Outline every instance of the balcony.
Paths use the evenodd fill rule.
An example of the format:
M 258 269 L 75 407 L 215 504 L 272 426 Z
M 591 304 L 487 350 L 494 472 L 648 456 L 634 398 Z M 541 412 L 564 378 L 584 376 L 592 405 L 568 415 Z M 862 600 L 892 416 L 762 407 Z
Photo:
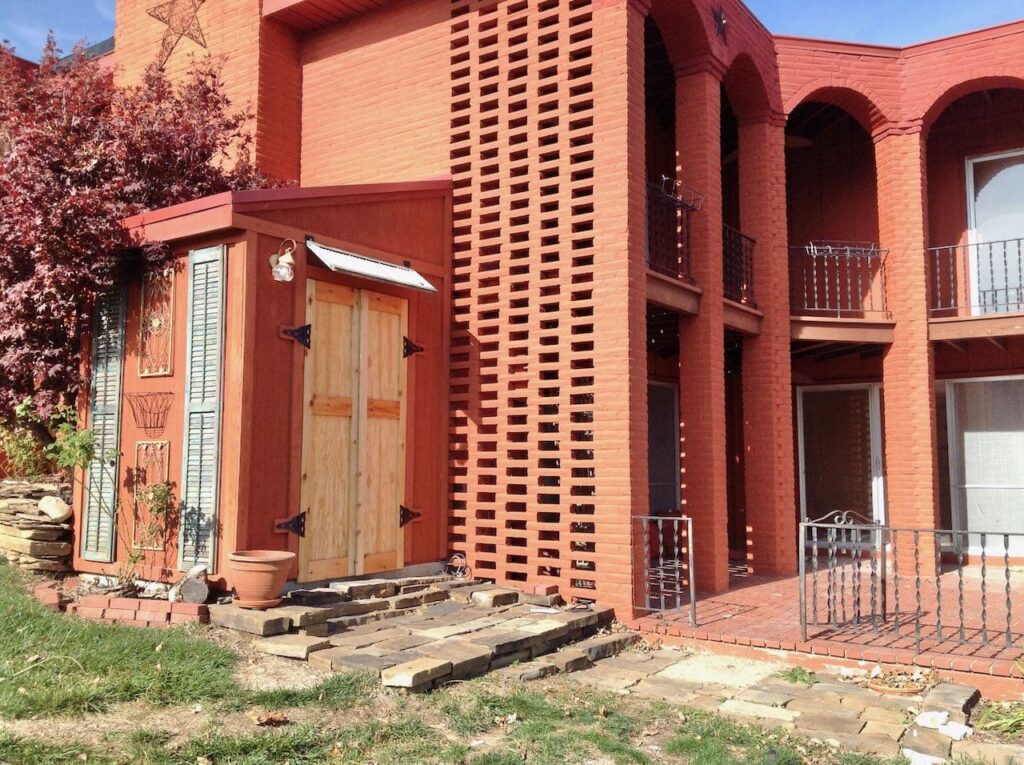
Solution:
M 936 340 L 952 340 L 1015 334 L 1024 334 L 1024 317 L 1014 315 L 1024 313 L 1024 238 L 930 248 L 926 253 L 930 278 L 929 282 L 930 336 Z
M 892 342 L 892 318 L 886 304 L 885 259 L 887 252 L 874 243 L 859 242 L 813 241 L 805 245 L 790 247 L 790 297 L 794 339 L 845 342 L 851 341 L 883 343 Z
M 690 215 L 702 209 L 703 196 L 664 175 L 660 183 L 647 183 L 647 289 L 649 302 L 686 314 L 697 314 L 701 292 L 695 285 L 691 269 Z
M 728 225 L 723 225 L 723 294 L 726 299 L 751 307 L 756 307 L 754 296 L 754 276 L 753 265 L 755 240 L 742 234 L 738 229 Z

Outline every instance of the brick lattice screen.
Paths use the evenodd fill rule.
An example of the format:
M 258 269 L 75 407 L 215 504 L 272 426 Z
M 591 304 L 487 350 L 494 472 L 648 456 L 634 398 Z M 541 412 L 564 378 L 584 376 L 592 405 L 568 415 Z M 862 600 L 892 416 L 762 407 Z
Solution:
M 594 381 L 593 25 L 590 0 L 521 0 L 513 2 L 454 0 L 451 9 L 451 98 L 450 153 L 454 187 L 454 237 L 450 407 L 451 466 L 450 517 L 452 548 L 465 554 L 476 575 L 507 583 L 558 584 L 566 597 L 599 598 L 595 544 Z

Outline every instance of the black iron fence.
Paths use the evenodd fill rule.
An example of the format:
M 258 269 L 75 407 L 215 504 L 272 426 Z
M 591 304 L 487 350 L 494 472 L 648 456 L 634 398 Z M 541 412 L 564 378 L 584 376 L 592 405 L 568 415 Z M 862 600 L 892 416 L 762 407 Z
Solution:
M 685 281 L 691 281 L 690 214 L 701 210 L 704 198 L 698 193 L 663 175 L 661 183 L 648 183 L 647 200 L 647 266 L 653 271 Z
M 1024 312 L 1024 238 L 999 241 L 930 248 L 927 252 L 930 271 L 930 304 L 932 315 L 937 317 Z
M 633 552 L 641 557 L 642 575 L 642 587 L 636 607 L 649 612 L 667 612 L 688 609 L 690 625 L 696 627 L 696 593 L 694 579 L 693 525 L 691 518 L 684 516 L 633 516 Z
M 732 301 L 756 307 L 754 291 L 754 258 L 755 240 L 743 234 L 737 229 L 728 225 L 723 225 L 723 278 L 724 296 Z
M 792 314 L 837 318 L 879 318 L 888 317 L 885 294 L 885 252 L 874 243 L 832 242 L 817 241 L 803 246 L 790 248 L 790 289 Z
M 803 640 L 807 640 L 811 627 L 819 630 L 816 636 L 836 639 L 846 635 L 861 637 L 871 633 L 907 639 L 907 646 L 919 653 L 949 645 L 983 646 L 996 649 L 1017 646 L 1022 638 L 1021 614 L 1024 609 L 1024 592 L 1021 588 L 1022 573 L 1015 563 L 1024 542 L 1024 533 L 895 528 L 871 522 L 847 511 L 800 525 L 803 553 L 800 557 L 800 617 Z

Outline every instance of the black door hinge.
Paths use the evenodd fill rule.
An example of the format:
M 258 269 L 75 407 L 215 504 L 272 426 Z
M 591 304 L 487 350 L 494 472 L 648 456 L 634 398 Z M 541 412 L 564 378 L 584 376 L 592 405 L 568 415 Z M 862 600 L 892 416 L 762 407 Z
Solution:
M 300 343 L 307 349 L 311 349 L 311 325 L 307 324 L 296 327 L 286 327 L 281 329 L 281 335 Z
M 399 526 L 403 527 L 411 521 L 421 517 L 421 513 L 413 511 L 403 505 L 400 505 L 400 521 Z
M 424 352 L 425 349 L 421 346 L 412 341 L 407 337 L 403 337 L 403 358 L 407 358 L 417 353 Z
M 302 512 L 285 521 L 280 522 L 276 524 L 275 528 L 301 537 L 305 537 L 306 527 L 306 512 Z

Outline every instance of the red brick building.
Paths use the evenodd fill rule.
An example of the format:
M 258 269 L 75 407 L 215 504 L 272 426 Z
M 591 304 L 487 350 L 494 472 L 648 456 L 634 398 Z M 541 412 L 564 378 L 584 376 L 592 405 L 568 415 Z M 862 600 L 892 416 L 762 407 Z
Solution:
M 173 15 L 153 14 L 154 0 L 118 0 L 114 60 L 128 79 L 159 55 L 177 73 L 195 56 L 224 56 L 224 77 L 234 102 L 253 106 L 257 161 L 267 173 L 298 182 L 300 189 L 225 196 L 133 220 L 148 236 L 172 242 L 184 259 L 224 246 L 225 316 L 218 325 L 219 472 L 202 497 L 215 548 L 177 561 L 210 559 L 216 571 L 234 548 L 327 545 L 296 572 L 300 581 L 428 562 L 462 551 L 476 575 L 519 586 L 556 585 L 567 599 L 598 599 L 634 615 L 645 569 L 632 518 L 681 511 L 693 519 L 696 588 L 709 593 L 729 588 L 731 564 L 765 576 L 793 575 L 798 566 L 798 523 L 842 508 L 901 527 L 1024 532 L 1021 424 L 1024 400 L 1024 21 L 900 49 L 772 36 L 740 2 L 696 0 L 176 0 Z M 390 468 L 399 489 L 331 522 L 346 477 L 309 494 L 309 355 L 277 330 L 311 322 L 317 349 L 313 280 L 342 288 L 341 304 L 362 306 L 380 291 L 400 301 L 408 338 L 426 349 L 408 359 L 408 399 L 396 412 L 404 463 Z M 120 374 L 124 392 L 171 392 L 163 471 L 188 495 L 187 385 L 194 266 L 174 276 L 175 362 L 165 376 L 141 376 L 130 347 Z M 325 245 L 418 270 L 438 292 L 428 294 L 329 272 L 301 242 L 306 233 Z M 375 502 L 400 504 L 420 515 L 399 529 L 398 507 L 382 510 L 400 551 L 396 557 L 349 559 L 350 536 L 329 536 Z M 267 260 L 287 238 L 299 241 L 294 282 L 273 282 Z M 125 542 L 108 540 L 99 552 L 75 551 L 79 569 L 107 570 Z M 118 410 L 121 455 L 135 455 L 141 427 L 125 405 Z M 315 543 L 275 527 L 302 510 L 318 530 Z M 128 295 L 128 338 L 146 308 Z M 88 504 L 81 498 L 77 528 L 89 528 Z M 154 552 L 153 566 L 179 568 Z

